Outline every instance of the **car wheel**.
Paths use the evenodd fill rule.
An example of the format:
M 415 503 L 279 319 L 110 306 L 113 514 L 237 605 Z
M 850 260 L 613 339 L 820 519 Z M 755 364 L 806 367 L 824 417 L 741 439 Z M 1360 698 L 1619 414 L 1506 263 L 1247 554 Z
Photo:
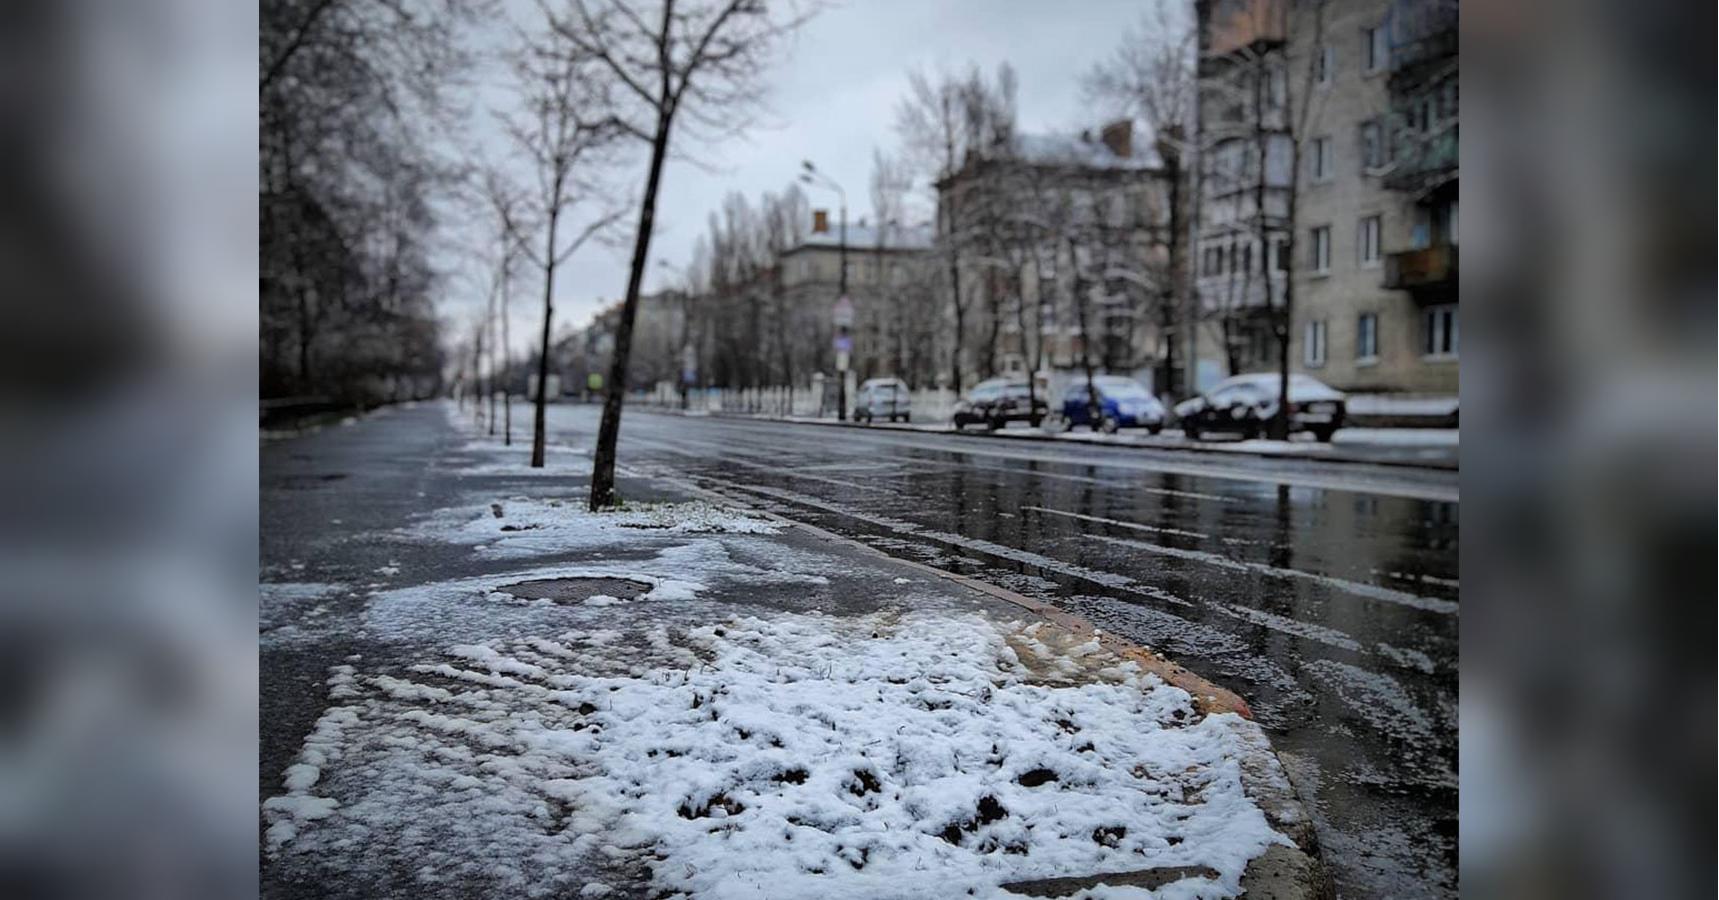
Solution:
M 1331 427 L 1323 427 L 1321 428 L 1311 429 L 1313 435 L 1316 441 L 1322 443 L 1331 443 L 1336 429 Z
M 1061 430 L 1066 433 L 1072 431 L 1075 424 L 1073 420 L 1065 415 L 1061 421 Z
M 1002 428 L 1004 424 L 1000 419 L 994 417 L 987 420 L 986 423 L 987 430 L 992 431 L 996 431 Z
M 1163 429 L 1162 423 L 1155 423 L 1147 426 L 1148 433 L 1155 436 L 1161 433 Z
M 1120 427 L 1118 420 L 1112 416 L 1105 416 L 1102 421 L 1100 428 L 1104 433 L 1111 434 L 1117 433 Z
M 1202 439 L 1202 432 L 1200 427 L 1197 422 L 1191 421 L 1184 421 L 1182 428 L 1185 437 L 1190 440 L 1198 441 Z

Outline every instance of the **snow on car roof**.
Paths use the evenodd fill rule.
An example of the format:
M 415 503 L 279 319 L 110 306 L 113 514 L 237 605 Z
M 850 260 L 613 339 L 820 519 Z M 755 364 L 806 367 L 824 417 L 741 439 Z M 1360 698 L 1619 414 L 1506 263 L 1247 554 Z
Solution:
M 1293 395 L 1306 399 L 1342 399 L 1345 395 L 1312 377 L 1302 373 L 1291 373 L 1290 378 L 1290 390 Z M 1275 391 L 1280 377 L 1279 373 L 1249 373 L 1230 377 L 1213 387 L 1212 392 L 1238 386 L 1246 386 L 1263 388 Z

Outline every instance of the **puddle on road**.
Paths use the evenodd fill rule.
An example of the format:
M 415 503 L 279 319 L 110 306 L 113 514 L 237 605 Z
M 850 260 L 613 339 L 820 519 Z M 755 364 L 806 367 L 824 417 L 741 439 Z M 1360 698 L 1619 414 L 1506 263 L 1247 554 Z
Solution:
M 497 591 L 522 599 L 544 599 L 565 605 L 577 605 L 594 596 L 606 596 L 625 601 L 634 599 L 650 590 L 652 585 L 630 579 L 599 577 L 572 577 L 528 580 L 498 587 Z

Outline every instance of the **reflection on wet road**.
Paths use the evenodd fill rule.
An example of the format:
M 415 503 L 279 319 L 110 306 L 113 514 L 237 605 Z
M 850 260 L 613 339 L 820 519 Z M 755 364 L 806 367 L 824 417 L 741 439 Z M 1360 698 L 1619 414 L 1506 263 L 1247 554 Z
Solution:
M 1324 848 L 1345 897 L 1443 897 L 1456 893 L 1457 473 L 1166 451 L 1116 450 L 953 436 L 629 413 L 624 421 L 621 460 L 635 470 L 671 475 L 871 544 L 890 553 L 984 579 L 1078 612 L 1108 630 L 1144 643 L 1241 694 L 1267 726 L 1304 796 L 1313 801 Z M 562 407 L 552 413 L 561 439 L 588 444 L 596 421 L 592 408 Z

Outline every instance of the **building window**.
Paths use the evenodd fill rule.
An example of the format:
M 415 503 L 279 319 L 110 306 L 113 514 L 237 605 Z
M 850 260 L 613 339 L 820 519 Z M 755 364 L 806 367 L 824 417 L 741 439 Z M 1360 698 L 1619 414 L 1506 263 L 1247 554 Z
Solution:
M 1244 273 L 1251 272 L 1251 266 L 1252 262 L 1251 255 L 1251 243 L 1243 245 L 1242 250 L 1241 268 Z
M 1331 231 L 1330 226 L 1319 226 L 1310 230 L 1310 246 L 1311 252 L 1310 265 L 1313 272 L 1320 274 L 1329 272 L 1331 260 Z
M 1316 84 L 1320 86 L 1327 86 L 1331 84 L 1334 76 L 1335 62 L 1335 48 L 1328 45 L 1320 47 L 1314 62 L 1314 79 Z
M 1359 262 L 1362 267 L 1378 266 L 1382 258 L 1381 244 L 1382 230 L 1382 217 L 1378 215 L 1362 217 L 1359 223 L 1358 233 L 1359 241 Z
M 1365 69 L 1368 73 L 1379 72 L 1386 68 L 1389 62 L 1389 36 L 1387 28 L 1383 25 L 1363 30 Z
M 1361 313 L 1357 319 L 1356 362 L 1365 363 L 1377 361 L 1378 349 L 1378 318 L 1376 313 Z
M 1288 238 L 1279 238 L 1273 241 L 1273 268 L 1277 271 L 1287 271 L 1289 267 L 1290 251 Z
M 1458 307 L 1454 304 L 1427 307 L 1425 314 L 1425 338 L 1424 353 L 1430 357 L 1456 357 L 1458 353 L 1459 336 Z
M 1331 141 L 1330 137 L 1317 137 L 1312 141 L 1311 154 L 1312 177 L 1314 181 L 1325 181 L 1330 179 L 1332 174 L 1332 164 Z
M 1304 343 L 1304 362 L 1307 367 L 1319 367 L 1324 365 L 1326 361 L 1327 324 L 1324 320 L 1308 321 L 1305 326 Z
M 1381 167 L 1386 163 L 1386 157 L 1383 138 L 1383 130 L 1378 120 L 1369 120 L 1360 124 L 1360 143 L 1363 172 Z

